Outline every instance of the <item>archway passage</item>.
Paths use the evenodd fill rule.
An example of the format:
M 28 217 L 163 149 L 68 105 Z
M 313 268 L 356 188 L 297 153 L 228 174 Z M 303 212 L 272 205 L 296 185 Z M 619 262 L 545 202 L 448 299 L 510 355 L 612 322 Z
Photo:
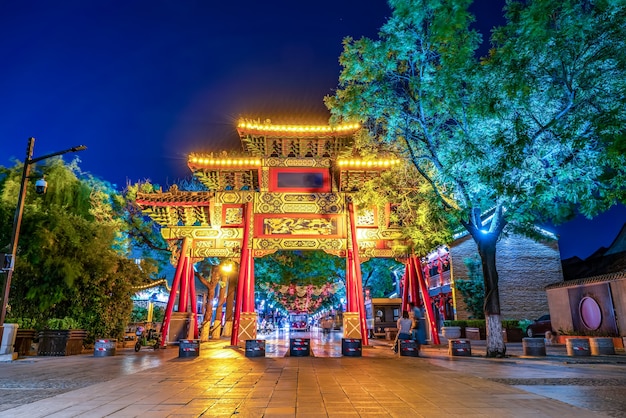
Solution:
M 256 307 L 261 319 L 266 315 L 269 307 L 275 308 L 284 314 L 291 313 L 300 313 L 311 317 L 323 311 L 328 311 L 337 309 L 344 305 L 346 296 L 345 289 L 345 260 L 322 251 L 296 251 L 279 251 L 255 260 L 256 288 L 257 293 Z
M 208 257 L 237 260 L 240 267 L 231 344 L 242 346 L 246 340 L 256 338 L 256 314 L 254 310 L 254 259 L 282 250 L 321 250 L 346 259 L 346 285 L 347 309 L 343 325 L 345 338 L 361 338 L 365 346 L 368 342 L 360 266 L 361 260 L 374 257 L 407 258 L 405 238 L 400 228 L 389 221 L 395 206 L 356 208 L 351 196 L 366 182 L 398 163 L 397 159 L 381 155 L 374 159 L 347 156 L 355 155 L 353 134 L 359 129 L 358 125 L 321 126 L 283 125 L 242 119 L 237 127 L 244 151 L 244 156 L 224 158 L 206 154 L 190 154 L 187 163 L 195 177 L 205 185 L 208 192 L 180 191 L 175 185 L 166 192 L 138 193 L 136 201 L 151 218 L 161 226 L 161 233 L 177 256 L 177 268 L 162 330 L 164 334 L 163 344 L 178 339 L 169 331 L 172 318 L 186 314 L 194 315 L 195 290 L 193 286 L 193 261 Z M 418 276 L 407 271 L 405 289 L 418 289 Z M 403 310 L 410 301 L 417 302 L 417 290 L 407 290 Z M 177 292 L 179 301 L 177 313 L 173 312 Z M 194 326 L 189 332 L 198 338 L 198 329 Z M 429 294 L 422 292 L 425 299 Z

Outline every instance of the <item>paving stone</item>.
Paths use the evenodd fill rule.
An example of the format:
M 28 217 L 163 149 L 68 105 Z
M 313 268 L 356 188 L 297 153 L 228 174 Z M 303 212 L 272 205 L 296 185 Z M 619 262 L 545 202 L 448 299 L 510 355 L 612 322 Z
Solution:
M 96 359 L 92 354 L 57 358 L 30 358 L 0 365 L 0 417 L 37 417 L 100 416 L 183 417 L 187 416 L 236 417 L 412 417 L 472 416 L 491 417 L 562 417 L 622 416 L 626 410 L 626 356 L 622 353 L 597 359 L 571 361 L 566 355 L 564 347 L 548 347 L 547 357 L 536 359 L 520 357 L 521 345 L 509 344 L 507 352 L 513 355 L 504 359 L 488 359 L 481 355 L 480 342 L 472 343 L 472 358 L 450 358 L 444 346 L 424 346 L 418 358 L 393 356 L 386 341 L 373 340 L 374 348 L 365 350 L 362 358 L 340 357 L 340 334 L 334 333 L 335 343 L 326 343 L 323 353 L 329 357 L 292 358 L 278 356 L 248 359 L 240 349 L 226 347 L 228 342 L 219 340 L 203 343 L 200 357 L 187 361 L 177 359 L 177 350 L 142 351 L 135 353 L 132 348 L 118 350 L 118 356 Z M 283 343 L 275 342 L 275 353 L 287 353 Z M 312 337 L 313 350 L 317 343 Z

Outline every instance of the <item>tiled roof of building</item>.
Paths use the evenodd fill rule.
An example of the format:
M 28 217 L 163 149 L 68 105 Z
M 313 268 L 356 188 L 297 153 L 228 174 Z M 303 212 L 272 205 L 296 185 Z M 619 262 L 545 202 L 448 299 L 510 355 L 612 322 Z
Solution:
M 603 282 L 610 281 L 622 280 L 626 280 L 626 270 L 623 271 L 605 274 L 591 277 L 578 279 L 574 280 L 567 280 L 563 282 L 554 283 L 545 287 L 546 290 L 563 287 L 567 287 L 581 285 Z
M 583 260 L 577 257 L 573 257 L 562 261 L 563 273 L 565 281 L 569 283 L 574 280 L 603 276 L 626 271 L 626 223 L 613 242 L 608 248 L 602 247 Z

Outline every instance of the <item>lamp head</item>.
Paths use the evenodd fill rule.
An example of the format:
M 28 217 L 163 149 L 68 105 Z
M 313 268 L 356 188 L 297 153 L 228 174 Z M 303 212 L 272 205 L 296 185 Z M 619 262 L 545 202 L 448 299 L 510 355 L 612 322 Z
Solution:
M 41 178 L 37 180 L 35 184 L 35 190 L 37 194 L 45 194 L 47 189 L 47 185 L 48 185 L 44 178 Z

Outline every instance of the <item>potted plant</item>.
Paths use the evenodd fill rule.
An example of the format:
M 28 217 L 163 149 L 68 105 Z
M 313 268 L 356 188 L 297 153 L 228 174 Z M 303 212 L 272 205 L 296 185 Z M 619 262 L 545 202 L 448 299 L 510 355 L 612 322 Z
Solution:
M 87 335 L 87 331 L 80 329 L 79 323 L 72 318 L 66 317 L 64 318 L 56 318 L 48 320 L 46 329 L 39 333 L 39 340 L 38 355 L 43 356 L 63 356 L 81 354 L 83 350 L 83 341 Z
M 14 350 L 18 353 L 18 356 L 26 356 L 31 354 L 31 348 L 37 332 L 36 327 L 36 320 L 31 318 L 19 318 L 15 319 L 8 319 L 7 323 L 14 323 L 18 324 L 18 328 L 16 334 L 14 346 Z
M 465 338 L 465 327 L 467 321 L 459 320 L 444 320 L 443 327 L 441 328 L 443 336 L 447 339 Z

